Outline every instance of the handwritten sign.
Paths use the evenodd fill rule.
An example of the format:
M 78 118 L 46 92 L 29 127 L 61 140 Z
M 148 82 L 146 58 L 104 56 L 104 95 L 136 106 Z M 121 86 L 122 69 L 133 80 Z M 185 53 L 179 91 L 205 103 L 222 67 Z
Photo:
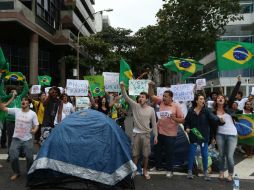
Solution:
M 148 84 L 150 80 L 129 80 L 129 95 L 138 95 L 142 92 L 148 92 Z
M 66 91 L 69 96 L 87 96 L 88 94 L 88 88 L 89 84 L 87 80 L 79 80 L 67 79 L 66 88 L 67 91 Z
M 40 94 L 41 92 L 41 85 L 33 85 L 31 88 L 31 94 Z
M 171 88 L 165 87 L 157 87 L 157 96 L 162 97 L 163 97 L 163 93 L 168 90 L 172 91 L 171 90 Z
M 90 106 L 90 101 L 88 97 L 76 97 L 76 107 L 79 108 L 89 108 Z
M 119 82 L 119 73 L 105 72 L 103 72 L 104 80 L 105 91 L 108 92 L 118 92 L 120 91 Z
M 194 84 L 183 84 L 179 85 L 173 85 L 172 84 L 171 89 L 173 93 L 173 100 L 176 101 L 190 101 L 194 100 L 194 95 L 193 90 Z
M 206 86 L 206 79 L 198 79 L 196 80 L 197 90 L 201 90 L 202 88 L 202 87 Z
M 172 115 L 171 111 L 159 111 L 161 112 L 156 112 L 158 119 L 160 119 L 170 117 L 171 113 Z

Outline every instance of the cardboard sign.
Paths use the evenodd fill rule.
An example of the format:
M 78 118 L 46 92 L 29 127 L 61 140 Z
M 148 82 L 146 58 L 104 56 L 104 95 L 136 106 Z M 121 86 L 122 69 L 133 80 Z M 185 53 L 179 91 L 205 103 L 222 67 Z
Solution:
M 87 96 L 88 94 L 88 88 L 89 84 L 87 80 L 79 80 L 67 79 L 66 86 L 66 93 L 70 96 Z
M 129 80 L 129 95 L 138 95 L 142 92 L 147 92 L 148 94 L 148 83 L 151 81 L 149 80 Z
M 118 92 L 120 91 L 119 80 L 119 73 L 105 72 L 103 72 L 104 80 L 105 91 L 108 92 Z
M 171 88 L 167 87 L 157 87 L 157 96 L 159 97 L 163 97 L 164 92 L 168 90 L 172 91 L 171 90 Z
M 76 107 L 79 108 L 89 108 L 90 106 L 90 99 L 87 97 L 76 97 Z
M 41 85 L 33 85 L 31 88 L 31 94 L 40 94 L 41 92 Z
M 194 91 L 193 93 L 194 84 L 183 84 L 179 85 L 173 85 L 172 84 L 171 89 L 173 93 L 173 100 L 176 101 L 193 101 L 194 99 Z

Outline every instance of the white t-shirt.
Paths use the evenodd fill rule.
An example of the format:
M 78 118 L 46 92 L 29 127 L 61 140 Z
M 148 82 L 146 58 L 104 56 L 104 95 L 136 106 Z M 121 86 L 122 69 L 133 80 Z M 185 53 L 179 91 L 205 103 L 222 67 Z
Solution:
M 65 103 L 63 103 L 62 116 L 62 120 L 72 113 L 75 112 L 74 109 L 73 105 L 69 102 Z M 55 117 L 54 124 L 57 125 L 58 124 L 57 120 L 58 112 Z
M 32 139 L 31 129 L 35 126 L 38 126 L 39 124 L 38 119 L 36 113 L 31 110 L 30 110 L 27 112 L 23 112 L 22 109 L 18 108 L 8 108 L 8 114 L 15 115 L 15 127 L 14 131 L 13 138 L 17 138 L 23 141 L 27 141 L 31 139 Z
M 218 126 L 218 130 L 217 133 L 227 135 L 237 135 L 237 130 L 234 123 L 233 122 L 232 116 L 230 116 L 230 115 L 226 113 L 222 115 L 218 115 L 218 117 L 223 118 L 225 122 L 225 124 L 220 126 Z

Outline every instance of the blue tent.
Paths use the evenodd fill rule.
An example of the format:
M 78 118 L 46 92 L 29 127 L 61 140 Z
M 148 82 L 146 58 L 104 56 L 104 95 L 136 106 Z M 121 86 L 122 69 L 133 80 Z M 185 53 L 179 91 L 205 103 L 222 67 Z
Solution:
M 72 178 L 76 180 L 78 179 L 87 183 L 99 184 L 111 187 L 120 183 L 125 179 L 129 178 L 131 181 L 130 174 L 137 169 L 131 159 L 131 154 L 130 141 L 123 131 L 113 120 L 102 113 L 91 109 L 87 109 L 70 115 L 61 122 L 52 132 L 42 146 L 33 164 L 28 173 L 28 186 L 33 187 L 40 186 L 62 186 L 66 182 L 70 182 Z

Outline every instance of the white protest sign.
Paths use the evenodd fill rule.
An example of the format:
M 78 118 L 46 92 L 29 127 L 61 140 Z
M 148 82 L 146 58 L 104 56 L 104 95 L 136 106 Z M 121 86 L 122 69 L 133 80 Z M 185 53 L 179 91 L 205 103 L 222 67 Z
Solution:
M 173 93 L 173 100 L 176 101 L 190 101 L 194 100 L 194 95 L 193 90 L 194 84 L 182 84 L 180 85 L 171 85 L 171 89 Z
M 47 87 L 45 88 L 45 92 L 48 96 L 48 93 L 50 89 L 51 88 L 53 87 Z
M 41 92 L 41 85 L 33 85 L 31 88 L 31 94 L 40 94 Z
M 79 80 L 67 79 L 66 88 L 66 93 L 70 96 L 87 96 L 88 94 L 88 88 L 89 84 L 88 80 Z
M 158 119 L 167 118 L 165 117 L 170 117 L 171 113 L 172 115 L 171 111 L 159 111 L 161 112 L 156 112 Z
M 120 91 L 119 80 L 119 73 L 107 72 L 103 72 L 104 80 L 105 91 L 108 92 L 118 92 Z
M 60 91 L 61 95 L 64 91 L 64 88 L 62 87 L 58 87 Z
M 88 97 L 76 97 L 76 107 L 79 108 L 89 108 L 90 106 L 90 101 Z
M 150 80 L 129 80 L 129 95 L 138 95 L 142 92 L 147 92 L 148 94 L 148 84 Z
M 171 90 L 171 88 L 165 87 L 157 87 L 157 96 L 159 97 L 163 97 L 163 93 L 168 90 L 172 91 Z
M 201 90 L 202 88 L 202 87 L 206 86 L 206 79 L 198 79 L 196 80 L 197 90 Z
M 252 87 L 251 95 L 254 95 L 254 87 Z
M 214 102 L 215 101 L 207 101 L 207 107 L 209 108 L 213 108 Z

